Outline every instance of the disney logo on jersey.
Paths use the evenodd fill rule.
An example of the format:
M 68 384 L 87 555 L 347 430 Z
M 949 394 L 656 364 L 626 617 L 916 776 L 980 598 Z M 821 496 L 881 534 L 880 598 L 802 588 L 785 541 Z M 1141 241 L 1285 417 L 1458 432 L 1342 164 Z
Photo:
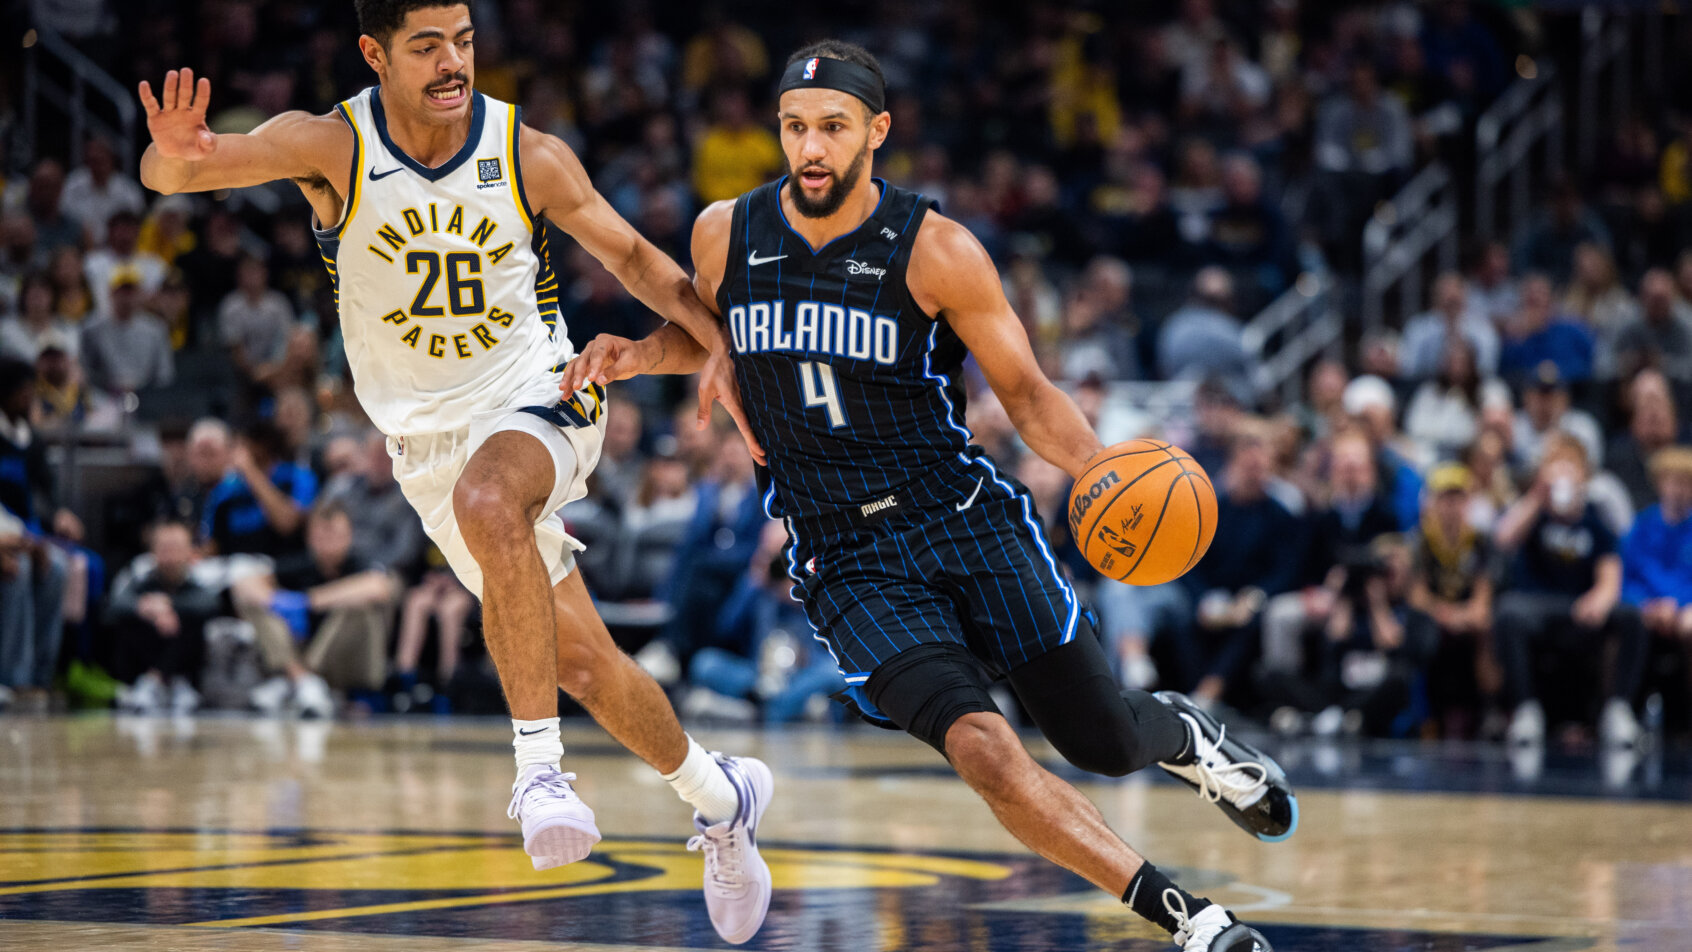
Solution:
M 886 275 L 886 269 L 876 267 L 848 258 L 845 263 L 848 275 L 873 275 L 878 281 Z

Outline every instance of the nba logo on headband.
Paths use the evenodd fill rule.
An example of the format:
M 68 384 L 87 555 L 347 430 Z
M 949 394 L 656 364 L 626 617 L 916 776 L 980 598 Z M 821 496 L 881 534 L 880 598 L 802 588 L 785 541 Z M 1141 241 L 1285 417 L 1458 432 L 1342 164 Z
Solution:
M 807 63 L 803 72 L 803 80 L 814 80 L 816 71 L 819 62 L 819 58 L 812 57 Z

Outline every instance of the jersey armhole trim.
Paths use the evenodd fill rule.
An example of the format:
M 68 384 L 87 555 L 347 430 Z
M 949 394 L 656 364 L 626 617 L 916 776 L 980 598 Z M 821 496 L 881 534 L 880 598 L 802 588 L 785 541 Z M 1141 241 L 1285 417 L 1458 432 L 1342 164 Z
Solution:
M 362 191 L 360 187 L 360 178 L 364 150 L 361 133 L 350 112 L 349 100 L 337 104 L 335 108 L 337 113 L 351 130 L 354 136 L 354 150 L 351 165 L 348 194 L 344 202 L 340 220 L 336 225 L 322 230 L 326 236 L 337 240 L 343 235 L 356 214 Z
M 536 227 L 535 217 L 524 190 L 520 154 L 520 137 L 522 125 L 521 107 L 513 104 L 507 107 L 508 127 L 507 137 L 515 200 L 519 211 L 532 233 Z
M 746 247 L 744 233 L 750 213 L 750 203 L 757 190 L 753 190 L 738 197 L 733 208 L 722 277 L 719 281 L 716 290 L 717 303 L 723 322 L 727 326 L 730 307 L 729 290 L 729 282 L 735 262 Z
M 930 314 L 917 302 L 908 278 L 909 264 L 914 255 L 921 228 L 925 221 L 928 213 L 936 205 L 931 197 L 920 196 L 912 215 L 913 223 L 906 227 L 911 231 L 908 245 L 895 259 L 897 272 L 898 284 L 902 289 L 906 304 L 911 312 L 922 315 L 933 324 L 940 324 L 943 320 L 939 314 Z

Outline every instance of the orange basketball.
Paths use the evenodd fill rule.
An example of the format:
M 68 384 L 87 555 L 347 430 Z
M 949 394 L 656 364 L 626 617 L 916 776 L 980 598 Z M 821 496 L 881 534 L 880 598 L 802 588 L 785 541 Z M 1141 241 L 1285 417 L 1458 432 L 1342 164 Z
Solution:
M 1186 452 L 1163 441 L 1138 439 L 1111 446 L 1085 471 L 1070 495 L 1069 521 L 1072 537 L 1086 559 L 1104 576 L 1135 585 L 1154 585 L 1174 580 L 1192 568 L 1207 551 L 1216 531 L 1218 502 L 1208 475 Z

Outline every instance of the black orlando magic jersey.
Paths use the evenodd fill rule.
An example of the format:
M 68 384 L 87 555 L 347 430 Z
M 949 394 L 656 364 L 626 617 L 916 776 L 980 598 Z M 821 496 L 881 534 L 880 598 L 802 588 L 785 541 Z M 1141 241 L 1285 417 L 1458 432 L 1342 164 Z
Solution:
M 876 211 L 858 228 L 815 250 L 791 227 L 779 202 L 786 177 L 741 196 L 735 207 L 727 265 L 716 296 L 734 341 L 736 374 L 750 425 L 768 453 L 769 467 L 759 475 L 770 515 L 803 518 L 850 510 L 866 514 L 900 488 L 967 466 L 968 432 L 964 428 L 964 393 L 958 376 L 967 350 L 949 326 L 920 312 L 906 286 L 906 270 L 917 231 L 933 201 L 876 179 L 881 195 Z

